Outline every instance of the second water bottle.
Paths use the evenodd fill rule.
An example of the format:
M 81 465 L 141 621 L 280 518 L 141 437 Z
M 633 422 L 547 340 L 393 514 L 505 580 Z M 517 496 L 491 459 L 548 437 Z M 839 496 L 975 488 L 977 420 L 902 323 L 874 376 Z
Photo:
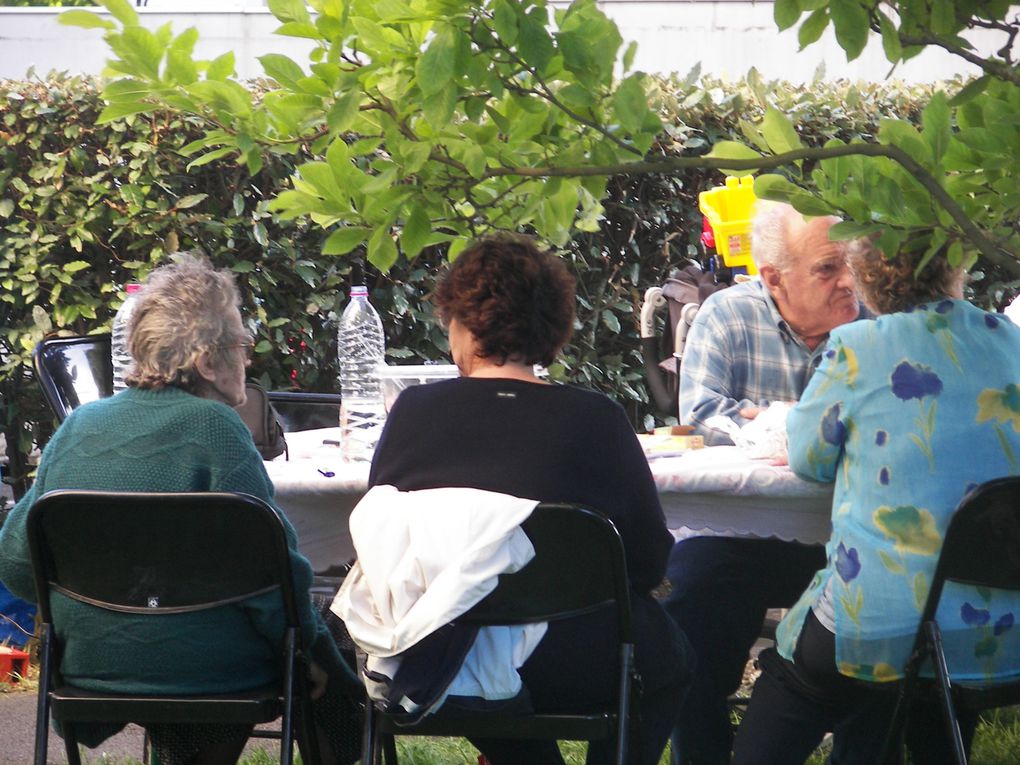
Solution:
M 341 395 L 340 424 L 341 428 L 341 446 L 343 458 L 348 461 L 370 460 L 382 429 L 385 413 L 378 369 L 385 359 L 385 344 L 382 324 L 379 316 L 369 301 L 367 288 L 363 285 L 355 285 L 351 287 L 350 300 L 342 314 L 338 336 L 338 352 Z

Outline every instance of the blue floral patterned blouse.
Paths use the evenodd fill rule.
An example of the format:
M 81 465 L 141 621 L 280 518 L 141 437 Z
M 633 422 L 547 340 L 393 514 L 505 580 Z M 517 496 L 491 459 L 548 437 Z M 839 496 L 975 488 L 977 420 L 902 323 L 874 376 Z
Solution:
M 790 466 L 803 478 L 835 482 L 828 562 L 781 624 L 777 634 L 780 654 L 790 659 L 807 613 L 829 585 L 836 626 L 836 662 L 842 674 L 872 681 L 887 681 L 902 677 L 948 523 L 958 501 L 975 485 L 998 476 L 1020 473 L 1020 329 L 1002 316 L 985 312 L 961 300 L 948 300 L 834 329 L 820 366 L 788 420 Z M 1020 673 L 1020 599 L 1007 593 L 947 584 L 938 616 L 953 676 L 974 679 Z

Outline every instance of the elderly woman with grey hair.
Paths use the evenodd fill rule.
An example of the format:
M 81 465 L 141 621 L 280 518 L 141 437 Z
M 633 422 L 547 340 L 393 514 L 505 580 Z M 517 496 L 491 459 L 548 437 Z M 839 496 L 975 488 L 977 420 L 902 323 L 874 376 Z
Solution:
M 197 257 L 181 254 L 174 263 L 153 270 L 128 325 L 133 363 L 126 392 L 79 407 L 66 420 L 45 447 L 34 486 L 16 506 L 0 532 L 0 580 L 23 599 L 35 600 L 25 523 L 29 508 L 43 493 L 57 489 L 152 492 L 225 491 L 248 493 L 272 504 L 274 491 L 248 430 L 232 407 L 245 401 L 245 371 L 253 340 L 242 324 L 239 295 L 231 274 Z M 282 603 L 272 594 L 196 614 L 174 616 L 175 640 L 166 641 L 166 621 L 107 611 L 56 596 L 52 608 L 64 631 L 75 634 L 74 650 L 66 653 L 59 668 L 67 682 L 97 690 L 142 694 L 168 690 L 188 694 L 231 692 L 273 683 L 279 675 L 278 647 L 283 635 Z M 324 731 L 326 762 L 350 762 L 356 759 L 357 740 L 341 741 L 343 664 L 332 638 L 308 596 L 313 574 L 308 561 L 297 552 L 295 531 L 284 517 L 305 643 L 314 659 L 311 674 L 317 721 L 329 719 L 330 728 Z M 249 726 L 163 725 L 148 728 L 162 764 L 235 763 L 250 732 Z M 120 727 L 97 724 L 78 734 L 84 744 L 96 747 Z M 166 646 L 163 660 L 156 664 L 148 658 L 147 644 L 157 639 Z

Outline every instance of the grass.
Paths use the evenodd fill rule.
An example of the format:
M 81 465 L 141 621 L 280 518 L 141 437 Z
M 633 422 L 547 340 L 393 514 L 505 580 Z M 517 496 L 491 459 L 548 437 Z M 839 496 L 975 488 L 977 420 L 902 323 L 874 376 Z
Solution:
M 972 749 L 970 761 L 971 765 L 1014 765 L 1020 762 L 1020 705 L 990 711 L 982 716 Z M 402 737 L 397 740 L 400 765 L 476 765 L 478 753 L 465 739 Z M 0 693 L 35 692 L 38 688 L 37 667 L 32 665 L 27 677 L 14 684 L 0 683 Z M 562 742 L 560 746 L 568 765 L 584 765 L 586 746 L 583 742 Z M 278 762 L 276 754 L 268 749 L 251 749 L 238 765 L 273 765 Z M 103 757 L 89 757 L 86 749 L 84 761 L 89 765 L 142 765 L 140 760 Z M 824 743 L 805 765 L 824 765 L 828 752 Z M 669 748 L 660 760 L 660 765 L 669 765 Z

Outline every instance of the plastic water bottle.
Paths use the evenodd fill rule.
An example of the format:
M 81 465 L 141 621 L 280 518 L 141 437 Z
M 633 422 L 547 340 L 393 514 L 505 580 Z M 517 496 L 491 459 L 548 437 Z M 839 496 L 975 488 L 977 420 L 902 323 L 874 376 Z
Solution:
M 351 287 L 350 300 L 341 317 L 338 335 L 338 352 L 341 395 L 340 419 L 342 456 L 347 461 L 370 461 L 385 418 L 384 405 L 378 369 L 384 362 L 385 344 L 382 323 L 378 314 L 369 302 L 367 288 L 363 285 L 355 285 Z
M 113 392 L 117 393 L 126 389 L 125 377 L 132 364 L 132 358 L 130 354 L 128 342 L 128 324 L 142 288 L 142 284 L 130 283 L 125 286 L 126 297 L 116 314 L 113 322 L 111 344 L 111 351 L 113 375 Z

